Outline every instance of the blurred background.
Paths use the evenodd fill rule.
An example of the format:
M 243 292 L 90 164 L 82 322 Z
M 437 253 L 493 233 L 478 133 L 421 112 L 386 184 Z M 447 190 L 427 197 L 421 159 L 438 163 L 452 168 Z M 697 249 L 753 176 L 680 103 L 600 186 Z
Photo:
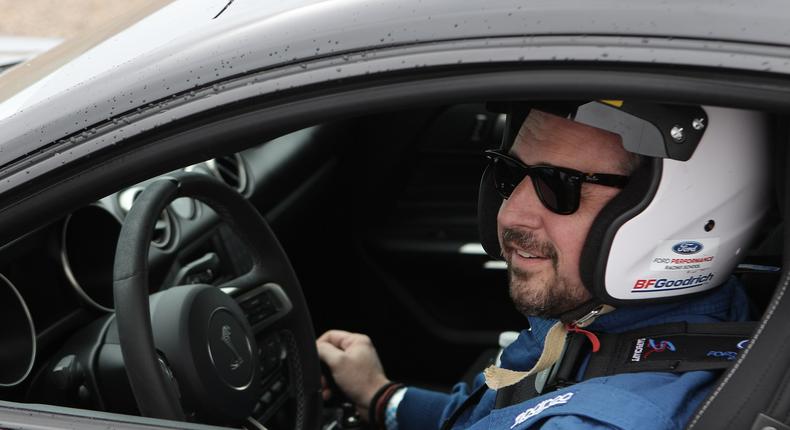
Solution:
M 29 69 L 24 72 L 18 72 L 13 84 L 0 85 L 0 101 L 57 68 L 63 63 L 56 58 L 66 59 L 71 55 L 87 50 L 97 42 L 116 33 L 126 26 L 147 15 L 151 10 L 162 6 L 169 0 L 0 0 L 0 73 L 8 72 L 14 66 L 28 60 L 42 58 L 39 62 L 46 64 L 31 74 Z M 44 60 L 42 54 L 52 50 L 51 60 Z M 62 42 L 73 39 L 72 48 L 66 48 Z M 60 44 L 63 48 L 55 50 Z
M 0 0 L 0 36 L 18 36 L 55 38 L 66 39 L 88 29 L 94 28 L 114 18 L 131 8 L 135 8 L 150 2 L 150 0 Z

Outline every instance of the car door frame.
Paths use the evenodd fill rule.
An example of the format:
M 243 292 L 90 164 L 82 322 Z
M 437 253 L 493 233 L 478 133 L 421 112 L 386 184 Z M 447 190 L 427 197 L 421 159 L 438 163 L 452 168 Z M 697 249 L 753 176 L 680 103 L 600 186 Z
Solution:
M 698 64 L 679 65 L 630 41 L 615 62 L 595 62 L 592 57 L 600 58 L 602 47 L 585 39 L 576 56 L 553 61 L 547 48 L 526 60 L 523 54 L 535 51 L 533 46 L 523 47 L 519 39 L 500 40 L 504 46 L 493 46 L 490 39 L 396 48 L 381 57 L 381 63 L 359 57 L 357 71 L 336 79 L 332 74 L 339 63 L 353 70 L 341 56 L 318 59 L 308 75 L 299 64 L 247 75 L 223 83 L 224 88 L 209 98 L 194 94 L 175 94 L 137 110 L 114 116 L 81 132 L 75 141 L 69 130 L 31 154 L 25 154 L 0 169 L 0 225 L 6 226 L 0 234 L 0 242 L 6 242 L 73 209 L 140 180 L 230 151 L 237 151 L 271 137 L 312 124 L 377 110 L 406 108 L 416 104 L 494 99 L 634 97 L 677 102 L 692 102 L 788 111 L 790 83 L 782 74 L 761 72 L 733 65 L 703 68 Z M 27 130 L 17 129 L 17 143 L 39 130 L 36 126 Z M 687 41 L 702 52 L 707 48 L 702 41 Z M 787 49 L 775 48 L 772 55 L 787 55 Z M 641 54 L 633 62 L 626 52 Z M 622 43 L 622 38 L 612 38 L 608 44 Z M 551 39 L 546 48 L 555 46 L 556 39 Z M 435 54 L 441 59 L 427 62 Z M 726 58 L 726 50 L 717 53 Z

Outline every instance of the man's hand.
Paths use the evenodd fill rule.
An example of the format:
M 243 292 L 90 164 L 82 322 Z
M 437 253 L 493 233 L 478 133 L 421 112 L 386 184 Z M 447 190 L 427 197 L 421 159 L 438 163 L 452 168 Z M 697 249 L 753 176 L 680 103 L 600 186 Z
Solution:
M 317 347 L 319 356 L 329 367 L 337 384 L 355 405 L 362 416 L 366 418 L 369 404 L 377 390 L 389 381 L 385 374 L 377 353 L 369 337 L 365 335 L 338 330 L 329 330 L 317 339 Z M 324 392 L 325 399 L 328 393 Z

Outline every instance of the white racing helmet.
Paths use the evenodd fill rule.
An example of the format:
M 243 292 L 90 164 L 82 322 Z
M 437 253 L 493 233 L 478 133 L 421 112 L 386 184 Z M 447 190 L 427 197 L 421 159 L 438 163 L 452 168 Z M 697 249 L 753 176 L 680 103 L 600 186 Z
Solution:
M 644 156 L 640 166 L 633 172 L 624 188 L 601 211 L 593 222 L 582 252 L 580 264 L 581 279 L 595 299 L 575 313 L 582 313 L 599 304 L 622 305 L 676 300 L 708 290 L 724 283 L 739 261 L 769 208 L 769 126 L 766 116 L 757 112 L 715 107 L 684 106 L 624 101 L 583 102 L 510 107 L 504 146 L 508 149 L 530 108 L 565 116 L 577 122 L 619 134 L 626 150 Z M 490 165 L 483 174 L 479 199 L 480 232 L 484 248 L 492 257 L 501 258 L 496 226 L 496 214 L 502 201 L 495 188 Z

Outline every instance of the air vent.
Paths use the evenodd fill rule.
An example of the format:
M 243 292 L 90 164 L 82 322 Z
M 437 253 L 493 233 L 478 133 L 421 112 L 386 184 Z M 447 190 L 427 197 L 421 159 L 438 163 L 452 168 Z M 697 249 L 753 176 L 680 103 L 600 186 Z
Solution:
M 166 248 L 172 244 L 176 235 L 176 224 L 169 210 L 165 209 L 160 215 L 155 225 L 151 243 L 158 248 Z M 145 188 L 139 186 L 126 189 L 118 194 L 118 204 L 124 214 L 128 213 L 137 198 Z
M 170 213 L 166 208 L 160 215 L 156 223 L 152 237 L 151 244 L 156 247 L 164 249 L 173 243 L 175 236 L 175 223 Z
M 242 159 L 239 154 L 233 154 L 210 160 L 206 163 L 216 177 L 231 187 L 242 193 L 247 189 L 247 173 Z

